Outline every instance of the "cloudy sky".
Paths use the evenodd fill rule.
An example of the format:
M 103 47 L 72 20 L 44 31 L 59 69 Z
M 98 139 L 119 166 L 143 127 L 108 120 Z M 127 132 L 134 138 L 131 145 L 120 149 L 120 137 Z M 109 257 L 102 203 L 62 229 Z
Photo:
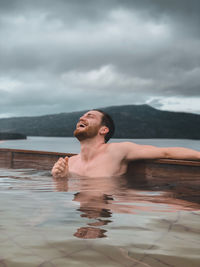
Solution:
M 133 104 L 148 104 L 160 109 L 200 113 L 200 0 L 72 0 L 0 0 L 0 117 L 43 115 L 114 105 Z

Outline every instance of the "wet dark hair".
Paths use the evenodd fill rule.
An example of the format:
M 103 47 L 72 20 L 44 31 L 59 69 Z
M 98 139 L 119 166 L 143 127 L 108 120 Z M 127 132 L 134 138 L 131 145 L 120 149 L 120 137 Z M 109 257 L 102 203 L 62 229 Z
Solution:
M 97 111 L 101 113 L 102 113 L 103 117 L 102 115 L 102 119 L 101 123 L 103 127 L 104 126 L 108 127 L 109 131 L 105 136 L 105 142 L 106 144 L 113 135 L 115 130 L 115 127 L 114 122 L 110 115 L 103 111 L 99 109 L 94 109 L 92 110 Z

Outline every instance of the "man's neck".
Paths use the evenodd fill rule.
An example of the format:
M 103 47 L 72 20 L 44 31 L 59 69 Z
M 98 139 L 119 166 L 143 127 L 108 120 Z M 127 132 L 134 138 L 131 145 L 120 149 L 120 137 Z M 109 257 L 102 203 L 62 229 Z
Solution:
M 80 142 L 81 148 L 80 156 L 83 161 L 89 161 L 96 157 L 97 156 L 102 148 L 105 146 L 105 142 L 101 139 L 101 140 L 93 138 L 92 139 L 88 139 Z

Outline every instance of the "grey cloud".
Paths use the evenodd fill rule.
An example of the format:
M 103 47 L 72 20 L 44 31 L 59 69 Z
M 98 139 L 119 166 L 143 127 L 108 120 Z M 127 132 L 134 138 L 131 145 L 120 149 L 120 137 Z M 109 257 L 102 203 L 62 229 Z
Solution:
M 29 0 L 0 0 L 1 12 L 3 14 L 7 13 L 14 14 L 30 13 L 39 12 L 47 13 L 50 19 L 54 17 L 65 20 L 73 20 L 73 22 L 79 19 L 92 20 L 94 21 L 101 20 L 106 17 L 108 13 L 112 10 L 120 9 L 132 10 L 136 10 L 140 11 L 147 17 L 148 13 L 151 18 L 156 20 L 161 19 L 166 16 L 177 18 L 183 18 L 198 25 L 199 21 L 200 2 L 197 0 L 188 1 L 188 0 L 142 0 L 108 0 L 110 1 L 102 0 L 101 1 L 95 0 L 76 0 L 72 1 L 68 0 L 42 0 L 44 1 L 36 0 L 35 1 Z
M 91 103 L 104 105 L 142 103 L 153 97 L 183 96 L 182 97 L 200 96 L 199 65 L 200 60 L 199 43 L 199 21 L 200 1 L 173 0 L 129 0 L 117 0 L 103 1 L 87 0 L 83 1 L 79 0 L 70 1 L 58 0 L 30 1 L 26 0 L 4 1 L 0 0 L 0 59 L 0 87 L 3 91 L 0 91 L 0 113 L 6 113 L 8 109 L 14 111 L 16 106 L 18 110 L 18 115 L 26 112 L 34 114 L 40 114 L 90 108 Z M 101 69 L 106 66 L 114 67 L 101 75 Z M 8 90 L 9 82 L 15 82 L 20 84 Z M 162 105 L 162 102 L 153 101 L 152 105 Z M 7 80 L 1 84 L 1 78 Z M 63 74 L 67 79 L 63 80 Z M 78 82 L 78 77 L 82 79 Z

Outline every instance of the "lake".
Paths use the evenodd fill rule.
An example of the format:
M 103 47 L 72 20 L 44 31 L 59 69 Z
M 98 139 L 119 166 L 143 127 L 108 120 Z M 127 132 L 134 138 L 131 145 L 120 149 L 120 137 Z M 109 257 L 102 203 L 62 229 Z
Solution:
M 79 153 L 80 148 L 79 143 L 76 138 L 70 137 L 33 137 L 29 136 L 26 140 L 12 140 L 0 141 L 0 148 L 5 148 L 35 150 L 49 151 L 58 152 L 75 153 Z M 177 147 L 177 146 L 190 148 L 195 149 L 200 151 L 200 140 L 175 139 L 111 139 L 111 142 L 116 142 L 131 141 L 137 143 L 137 144 L 152 145 L 160 147 Z

